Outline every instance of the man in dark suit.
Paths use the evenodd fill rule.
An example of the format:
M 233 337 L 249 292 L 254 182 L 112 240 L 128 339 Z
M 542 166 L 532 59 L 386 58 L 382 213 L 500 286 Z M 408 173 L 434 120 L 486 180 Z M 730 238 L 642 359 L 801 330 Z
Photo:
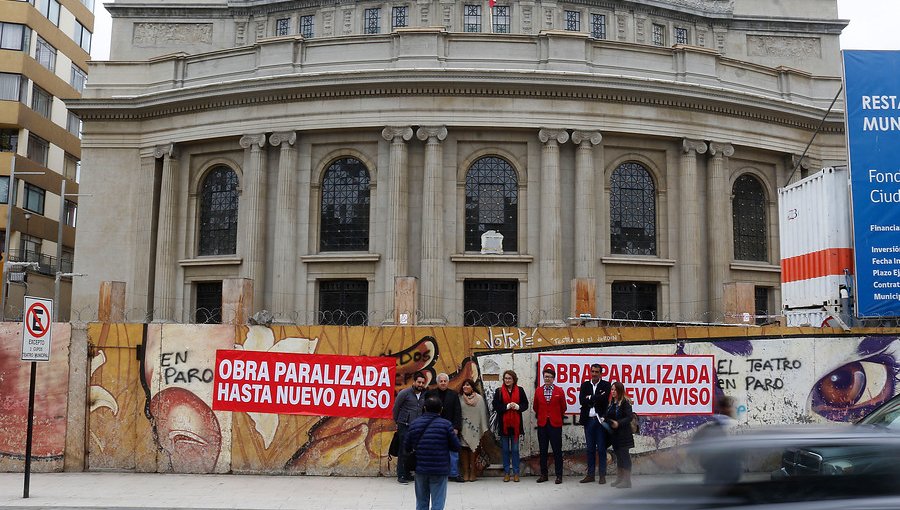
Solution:
M 580 415 L 581 424 L 584 428 L 586 446 L 587 468 L 587 473 L 580 483 L 591 483 L 595 481 L 595 467 L 598 467 L 599 484 L 606 484 L 607 461 L 606 456 L 606 434 L 604 429 L 601 425 L 609 403 L 611 384 L 601 378 L 601 364 L 593 363 L 590 369 L 591 376 L 590 380 L 584 381 L 580 387 L 579 400 L 581 408 Z M 599 455 L 599 466 L 597 466 L 596 460 Z
M 423 395 L 426 383 L 426 376 L 421 372 L 416 372 L 413 377 L 413 385 L 399 392 L 395 400 L 393 411 L 393 418 L 397 425 L 398 441 L 401 446 L 398 453 L 397 472 L 398 482 L 402 484 L 408 484 L 412 477 L 406 465 L 407 452 L 402 447 L 410 424 L 423 413 L 425 399 Z

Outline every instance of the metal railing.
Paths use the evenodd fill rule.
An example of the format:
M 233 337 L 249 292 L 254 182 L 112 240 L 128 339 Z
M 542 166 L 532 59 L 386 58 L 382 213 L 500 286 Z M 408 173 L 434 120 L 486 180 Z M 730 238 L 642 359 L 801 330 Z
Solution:
M 37 273 L 53 276 L 58 272 L 71 273 L 73 268 L 72 261 L 64 259 L 59 260 L 55 257 L 38 252 L 27 250 L 10 250 L 8 253 L 9 261 L 16 262 L 34 262 L 38 264 Z

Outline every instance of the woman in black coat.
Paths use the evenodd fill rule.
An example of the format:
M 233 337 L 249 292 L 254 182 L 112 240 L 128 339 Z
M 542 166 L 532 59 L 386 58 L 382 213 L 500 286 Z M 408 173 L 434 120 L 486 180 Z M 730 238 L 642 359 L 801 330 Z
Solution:
M 519 450 L 519 440 L 524 431 L 522 413 L 528 409 L 528 401 L 525 390 L 517 384 L 517 374 L 511 370 L 506 370 L 503 375 L 503 385 L 494 392 L 492 406 L 497 415 L 497 429 L 502 451 L 504 474 L 504 482 L 514 481 L 519 482 L 520 459 Z
M 631 473 L 632 465 L 629 450 L 635 446 L 631 425 L 634 418 L 631 403 L 626 397 L 625 386 L 617 381 L 612 383 L 610 395 L 611 400 L 604 419 L 609 428 L 613 450 L 616 456 L 617 468 L 617 479 L 611 485 L 618 488 L 631 488 Z

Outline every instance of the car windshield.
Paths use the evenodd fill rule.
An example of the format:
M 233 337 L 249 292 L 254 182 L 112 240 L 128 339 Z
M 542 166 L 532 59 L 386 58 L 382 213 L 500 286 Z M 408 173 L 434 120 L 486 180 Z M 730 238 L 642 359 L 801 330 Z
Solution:
M 895 430 L 900 430 L 900 397 L 896 397 L 878 409 L 878 410 L 862 419 L 859 424 L 870 425 Z

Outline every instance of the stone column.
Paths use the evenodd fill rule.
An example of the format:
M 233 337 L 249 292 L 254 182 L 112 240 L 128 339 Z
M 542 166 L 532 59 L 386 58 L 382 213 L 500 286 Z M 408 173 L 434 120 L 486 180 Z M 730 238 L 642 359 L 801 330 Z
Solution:
M 576 217 L 575 236 L 575 278 L 595 278 L 597 260 L 596 241 L 596 205 L 598 201 L 594 192 L 595 186 L 595 168 L 593 154 L 593 146 L 599 144 L 602 140 L 602 134 L 596 131 L 574 131 L 572 135 L 572 141 L 579 146 L 576 151 L 575 202 Z
M 413 136 L 412 128 L 408 126 L 388 126 L 383 129 L 382 137 L 391 143 L 387 183 L 387 220 L 385 241 L 384 282 L 384 288 L 387 293 L 388 298 L 386 302 L 390 303 L 394 302 L 395 277 L 408 276 L 408 204 L 407 159 L 408 147 L 406 142 Z
M 155 263 L 154 322 L 172 322 L 175 317 L 176 300 L 175 291 L 175 275 L 177 267 L 176 252 L 177 235 L 176 230 L 176 210 L 177 162 L 174 143 L 156 147 L 154 154 L 155 159 L 162 159 L 162 173 L 160 191 L 159 216 L 156 236 L 157 240 L 157 249 Z
M 272 303 L 273 312 L 277 322 L 286 322 L 290 313 L 295 311 L 294 291 L 297 255 L 296 250 L 296 216 L 298 205 L 298 198 L 296 188 L 296 169 L 297 165 L 295 144 L 297 139 L 296 131 L 272 133 L 269 138 L 269 143 L 274 147 L 280 147 L 276 207 L 278 213 L 275 218 L 274 265 Z
M 709 287 L 708 292 L 709 311 L 711 321 L 723 321 L 723 287 L 729 271 L 728 248 L 728 241 L 733 237 L 726 227 L 731 223 L 727 221 L 728 203 L 730 194 L 726 188 L 726 158 L 734 155 L 734 147 L 727 143 L 709 142 L 710 161 L 709 168 L 709 176 L 707 180 L 707 215 Z
M 678 264 L 680 277 L 681 320 L 700 321 L 707 319 L 701 305 L 701 264 L 699 248 L 696 238 L 701 229 L 701 221 L 699 215 L 699 193 L 697 187 L 697 154 L 705 154 L 708 148 L 705 142 L 697 140 L 683 139 L 679 181 L 680 209 Z
M 543 322 L 548 325 L 562 323 L 562 298 L 563 294 L 561 256 L 561 222 L 559 145 L 568 141 L 569 135 L 565 130 L 549 129 L 544 128 L 539 131 L 538 136 L 542 143 L 540 199 L 541 210 L 540 237 L 540 307 L 544 318 Z
M 245 149 L 244 159 L 243 200 L 241 205 L 246 211 L 244 229 L 239 229 L 242 244 L 245 248 L 243 254 L 244 276 L 253 281 L 253 301 L 250 310 L 260 310 L 264 308 L 265 249 L 266 221 L 266 185 L 267 169 L 265 165 L 265 154 L 262 150 L 266 142 L 265 134 L 244 135 L 239 142 L 241 147 Z
M 422 240 L 420 294 L 422 311 L 425 324 L 441 324 L 445 322 L 440 296 L 444 295 L 441 284 L 444 268 L 445 249 L 443 245 L 443 215 L 442 162 L 443 158 L 441 142 L 446 139 L 448 132 L 444 125 L 434 127 L 420 127 L 416 134 L 418 139 L 426 142 L 424 160 L 423 199 Z

